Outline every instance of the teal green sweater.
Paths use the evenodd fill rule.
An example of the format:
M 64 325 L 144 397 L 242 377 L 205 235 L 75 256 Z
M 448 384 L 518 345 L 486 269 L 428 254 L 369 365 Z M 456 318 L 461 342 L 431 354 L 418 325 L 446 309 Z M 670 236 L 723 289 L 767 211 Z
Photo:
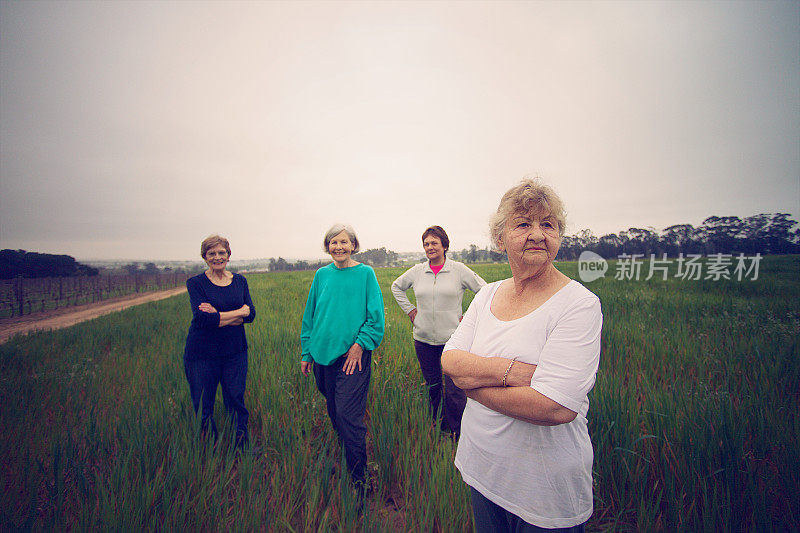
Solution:
M 361 264 L 351 267 L 340 269 L 332 263 L 317 270 L 310 289 L 302 321 L 301 339 L 302 361 L 312 361 L 327 366 L 346 353 L 353 344 L 357 343 L 365 350 L 374 350 L 381 342 L 384 332 L 384 306 L 381 292 L 374 270 L 367 265 Z

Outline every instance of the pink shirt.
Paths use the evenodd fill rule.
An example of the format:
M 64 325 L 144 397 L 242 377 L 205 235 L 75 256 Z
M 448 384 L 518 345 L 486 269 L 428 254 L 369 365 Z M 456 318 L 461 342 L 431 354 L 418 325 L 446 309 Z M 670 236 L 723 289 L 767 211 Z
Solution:
M 444 263 L 441 264 L 436 266 L 432 265 L 429 265 L 431 269 L 434 273 L 435 275 L 439 273 L 443 267 L 444 265 Z

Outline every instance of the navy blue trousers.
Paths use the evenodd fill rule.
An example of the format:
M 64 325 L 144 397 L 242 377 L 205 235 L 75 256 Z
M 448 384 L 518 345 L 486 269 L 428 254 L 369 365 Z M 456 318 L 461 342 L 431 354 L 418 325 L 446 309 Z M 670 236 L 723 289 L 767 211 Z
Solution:
M 190 391 L 191 400 L 195 413 L 200 412 L 201 420 L 201 429 L 204 435 L 210 426 L 215 442 L 218 434 L 213 417 L 214 404 L 218 385 L 222 388 L 224 404 L 228 415 L 232 417 L 236 432 L 236 441 L 238 445 L 245 445 L 248 440 L 247 430 L 249 417 L 249 413 L 244 404 L 244 396 L 248 364 L 248 355 L 246 351 L 232 356 L 203 359 L 188 359 L 184 356 L 184 367 Z
M 346 358 L 344 355 L 327 366 L 316 363 L 313 366 L 317 387 L 326 399 L 327 413 L 344 449 L 347 466 L 353 483 L 358 486 L 365 483 L 367 458 L 366 447 L 366 427 L 364 420 L 371 370 L 371 350 L 363 350 L 360 372 L 358 368 L 349 376 L 342 371 Z
M 432 345 L 415 340 L 414 345 L 419 364 L 428 389 L 431 416 L 436 420 L 440 415 L 439 410 L 441 406 L 441 430 L 453 433 L 457 438 L 460 434 L 462 416 L 465 409 L 467 397 L 464 391 L 455 385 L 450 376 L 444 375 L 444 384 L 441 361 L 444 345 Z M 440 404 L 444 397 L 444 406 Z
M 573 527 L 552 529 L 538 527 L 525 521 L 518 516 L 510 512 L 491 501 L 474 488 L 470 487 L 474 521 L 476 533 L 539 533 L 543 532 L 576 533 L 583 533 L 585 529 L 585 523 Z

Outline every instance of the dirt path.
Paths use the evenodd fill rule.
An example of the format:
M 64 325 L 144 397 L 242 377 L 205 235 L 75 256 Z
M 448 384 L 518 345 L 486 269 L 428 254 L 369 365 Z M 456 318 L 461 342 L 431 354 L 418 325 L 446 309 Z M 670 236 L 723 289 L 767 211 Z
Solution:
M 129 307 L 170 297 L 185 292 L 185 287 L 142 294 L 134 294 L 87 304 L 52 310 L 14 318 L 0 319 L 0 343 L 4 343 L 12 336 L 38 330 L 52 330 L 70 326 L 106 314 L 122 310 Z

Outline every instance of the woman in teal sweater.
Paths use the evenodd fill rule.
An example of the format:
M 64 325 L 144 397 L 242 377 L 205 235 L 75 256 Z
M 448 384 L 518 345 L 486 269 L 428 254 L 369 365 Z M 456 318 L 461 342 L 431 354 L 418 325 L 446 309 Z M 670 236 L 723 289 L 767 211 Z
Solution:
M 301 371 L 305 376 L 313 371 L 318 389 L 326 399 L 327 412 L 344 448 L 347 465 L 353 484 L 361 491 L 366 491 L 366 429 L 364 417 L 371 370 L 371 353 L 381 342 L 384 332 L 384 306 L 380 288 L 373 269 L 352 259 L 351 255 L 359 250 L 358 240 L 352 227 L 337 223 L 325 234 L 324 249 L 333 257 L 333 263 L 316 271 L 310 290 L 302 320 L 301 343 Z

